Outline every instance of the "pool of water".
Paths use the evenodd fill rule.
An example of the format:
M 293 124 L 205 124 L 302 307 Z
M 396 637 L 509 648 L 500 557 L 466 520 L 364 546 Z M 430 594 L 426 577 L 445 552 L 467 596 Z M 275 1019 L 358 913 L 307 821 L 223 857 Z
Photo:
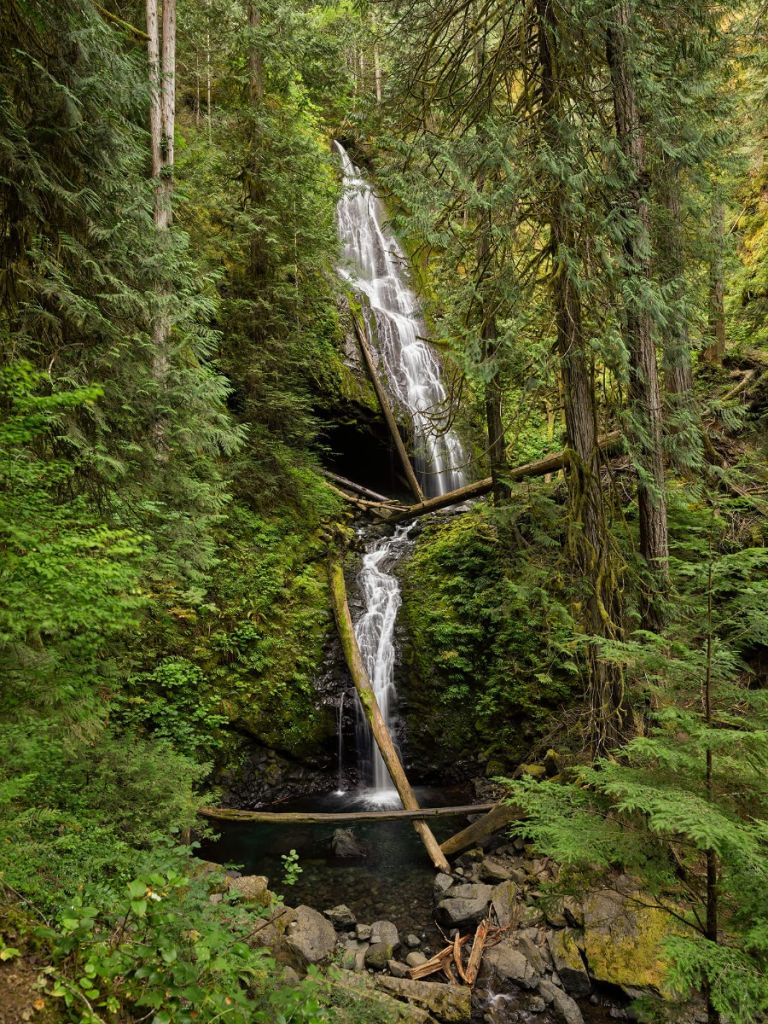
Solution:
M 435 871 L 410 821 L 387 821 L 356 824 L 273 825 L 256 822 L 213 822 L 220 839 L 203 841 L 199 854 L 206 859 L 236 867 L 244 873 L 267 875 L 272 889 L 282 894 L 289 905 L 307 904 L 321 911 L 339 904 L 349 905 L 361 923 L 384 919 L 394 921 L 402 935 L 412 932 L 425 937 L 428 948 L 443 942 L 432 918 L 432 891 Z M 334 794 L 288 802 L 271 809 L 283 811 L 333 811 L 370 809 L 371 800 L 362 793 Z M 366 860 L 353 862 L 335 860 L 331 851 L 331 839 L 336 828 L 351 828 L 356 838 L 367 845 L 369 852 Z M 416 788 L 416 797 L 424 807 L 455 806 L 473 802 L 466 790 Z M 436 819 L 429 824 L 440 842 L 465 826 L 468 819 L 462 816 Z M 283 884 L 284 866 L 281 857 L 295 848 L 302 871 L 293 887 Z

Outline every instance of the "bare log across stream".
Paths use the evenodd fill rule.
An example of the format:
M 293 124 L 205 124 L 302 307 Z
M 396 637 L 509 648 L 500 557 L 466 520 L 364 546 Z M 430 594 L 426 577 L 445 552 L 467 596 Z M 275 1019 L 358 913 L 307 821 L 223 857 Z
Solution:
M 329 812 L 288 812 L 233 809 L 213 806 L 199 808 L 198 813 L 202 816 L 218 820 L 258 822 L 269 824 L 326 824 L 376 822 L 403 820 L 420 820 L 430 818 L 462 816 L 485 813 L 494 808 L 495 804 L 484 804 L 428 808 L 420 808 L 416 810 L 400 809 Z
M 344 654 L 366 718 L 404 808 L 413 811 L 421 810 L 406 775 L 376 699 L 356 638 L 347 599 L 343 568 L 339 561 L 332 561 L 329 568 L 331 599 Z M 438 870 L 449 872 L 450 868 L 448 862 L 426 821 L 416 819 L 412 822 L 423 843 L 432 862 Z
M 398 522 L 422 515 L 472 499 L 480 497 L 490 492 L 493 486 L 493 478 L 486 478 L 450 492 L 390 511 L 382 510 L 390 522 Z M 504 477 L 505 482 L 516 482 L 526 478 L 541 476 L 563 469 L 568 461 L 568 451 L 560 451 L 535 461 L 506 470 Z M 617 447 L 621 442 L 621 431 L 614 431 L 598 439 L 598 445 L 602 451 L 608 451 Z
M 392 499 L 371 490 L 347 478 L 328 470 L 321 470 L 323 476 L 332 481 L 340 487 L 350 491 L 377 504 L 399 504 L 396 499 Z
M 424 502 L 424 496 L 404 444 L 386 392 L 379 378 L 374 360 L 364 332 L 354 311 L 350 311 L 355 332 L 366 366 L 383 414 L 399 457 L 406 479 L 418 502 Z

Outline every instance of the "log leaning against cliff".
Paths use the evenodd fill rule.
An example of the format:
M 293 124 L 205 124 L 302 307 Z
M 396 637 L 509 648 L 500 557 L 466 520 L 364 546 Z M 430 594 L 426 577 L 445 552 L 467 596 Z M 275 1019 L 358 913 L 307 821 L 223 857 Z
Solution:
M 329 578 L 332 603 L 344 654 L 353 682 L 358 693 L 365 716 L 404 808 L 413 811 L 420 809 L 382 715 L 369 679 L 355 635 L 348 603 L 343 568 L 339 560 L 332 560 L 329 567 Z M 431 830 L 424 821 L 414 821 L 413 826 L 420 837 L 434 866 L 439 870 L 449 872 L 450 866 Z

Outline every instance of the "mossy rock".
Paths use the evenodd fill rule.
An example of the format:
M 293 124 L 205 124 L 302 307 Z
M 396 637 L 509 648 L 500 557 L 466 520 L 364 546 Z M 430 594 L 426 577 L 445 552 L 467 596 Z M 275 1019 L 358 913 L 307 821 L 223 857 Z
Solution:
M 609 890 L 603 890 L 590 895 L 583 901 L 584 933 L 581 944 L 589 966 L 590 973 L 595 980 L 616 985 L 629 990 L 652 989 L 668 996 L 672 994 L 665 986 L 665 959 L 662 948 L 664 940 L 679 930 L 670 915 L 661 909 L 644 905 L 643 893 L 632 893 L 626 896 Z

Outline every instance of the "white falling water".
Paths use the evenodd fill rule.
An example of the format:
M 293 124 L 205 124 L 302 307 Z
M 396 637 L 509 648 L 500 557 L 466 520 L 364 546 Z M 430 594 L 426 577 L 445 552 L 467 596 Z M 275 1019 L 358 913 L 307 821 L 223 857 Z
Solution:
M 343 263 L 339 271 L 363 299 L 368 339 L 383 371 L 382 375 L 395 401 L 407 414 L 412 423 L 416 470 L 425 495 L 440 495 L 464 484 L 464 453 L 458 435 L 447 426 L 448 396 L 442 377 L 440 361 L 431 344 L 425 339 L 426 329 L 418 299 L 408 284 L 407 260 L 396 238 L 383 227 L 384 215 L 382 205 L 340 144 L 335 143 L 341 159 L 344 178 L 344 194 L 337 208 L 338 231 L 343 251 Z
M 336 143 L 344 175 L 344 194 L 337 207 L 337 220 L 344 261 L 339 271 L 363 299 L 368 340 L 379 361 L 379 367 L 396 403 L 411 419 L 415 449 L 415 467 L 425 494 L 440 495 L 465 484 L 464 453 L 458 435 L 446 425 L 448 397 L 437 355 L 425 337 L 426 330 L 418 300 L 408 283 L 407 261 L 396 238 L 383 228 L 383 207 L 340 144 Z M 366 549 L 359 578 L 366 610 L 355 626 L 356 637 L 383 717 L 391 731 L 396 693 L 394 676 L 395 660 L 394 630 L 401 601 L 400 584 L 393 570 L 408 545 L 411 526 L 398 528 L 392 537 L 374 540 Z M 371 788 L 370 801 L 380 804 L 400 802 L 380 753 L 373 741 L 362 712 L 358 716 L 358 750 Z

